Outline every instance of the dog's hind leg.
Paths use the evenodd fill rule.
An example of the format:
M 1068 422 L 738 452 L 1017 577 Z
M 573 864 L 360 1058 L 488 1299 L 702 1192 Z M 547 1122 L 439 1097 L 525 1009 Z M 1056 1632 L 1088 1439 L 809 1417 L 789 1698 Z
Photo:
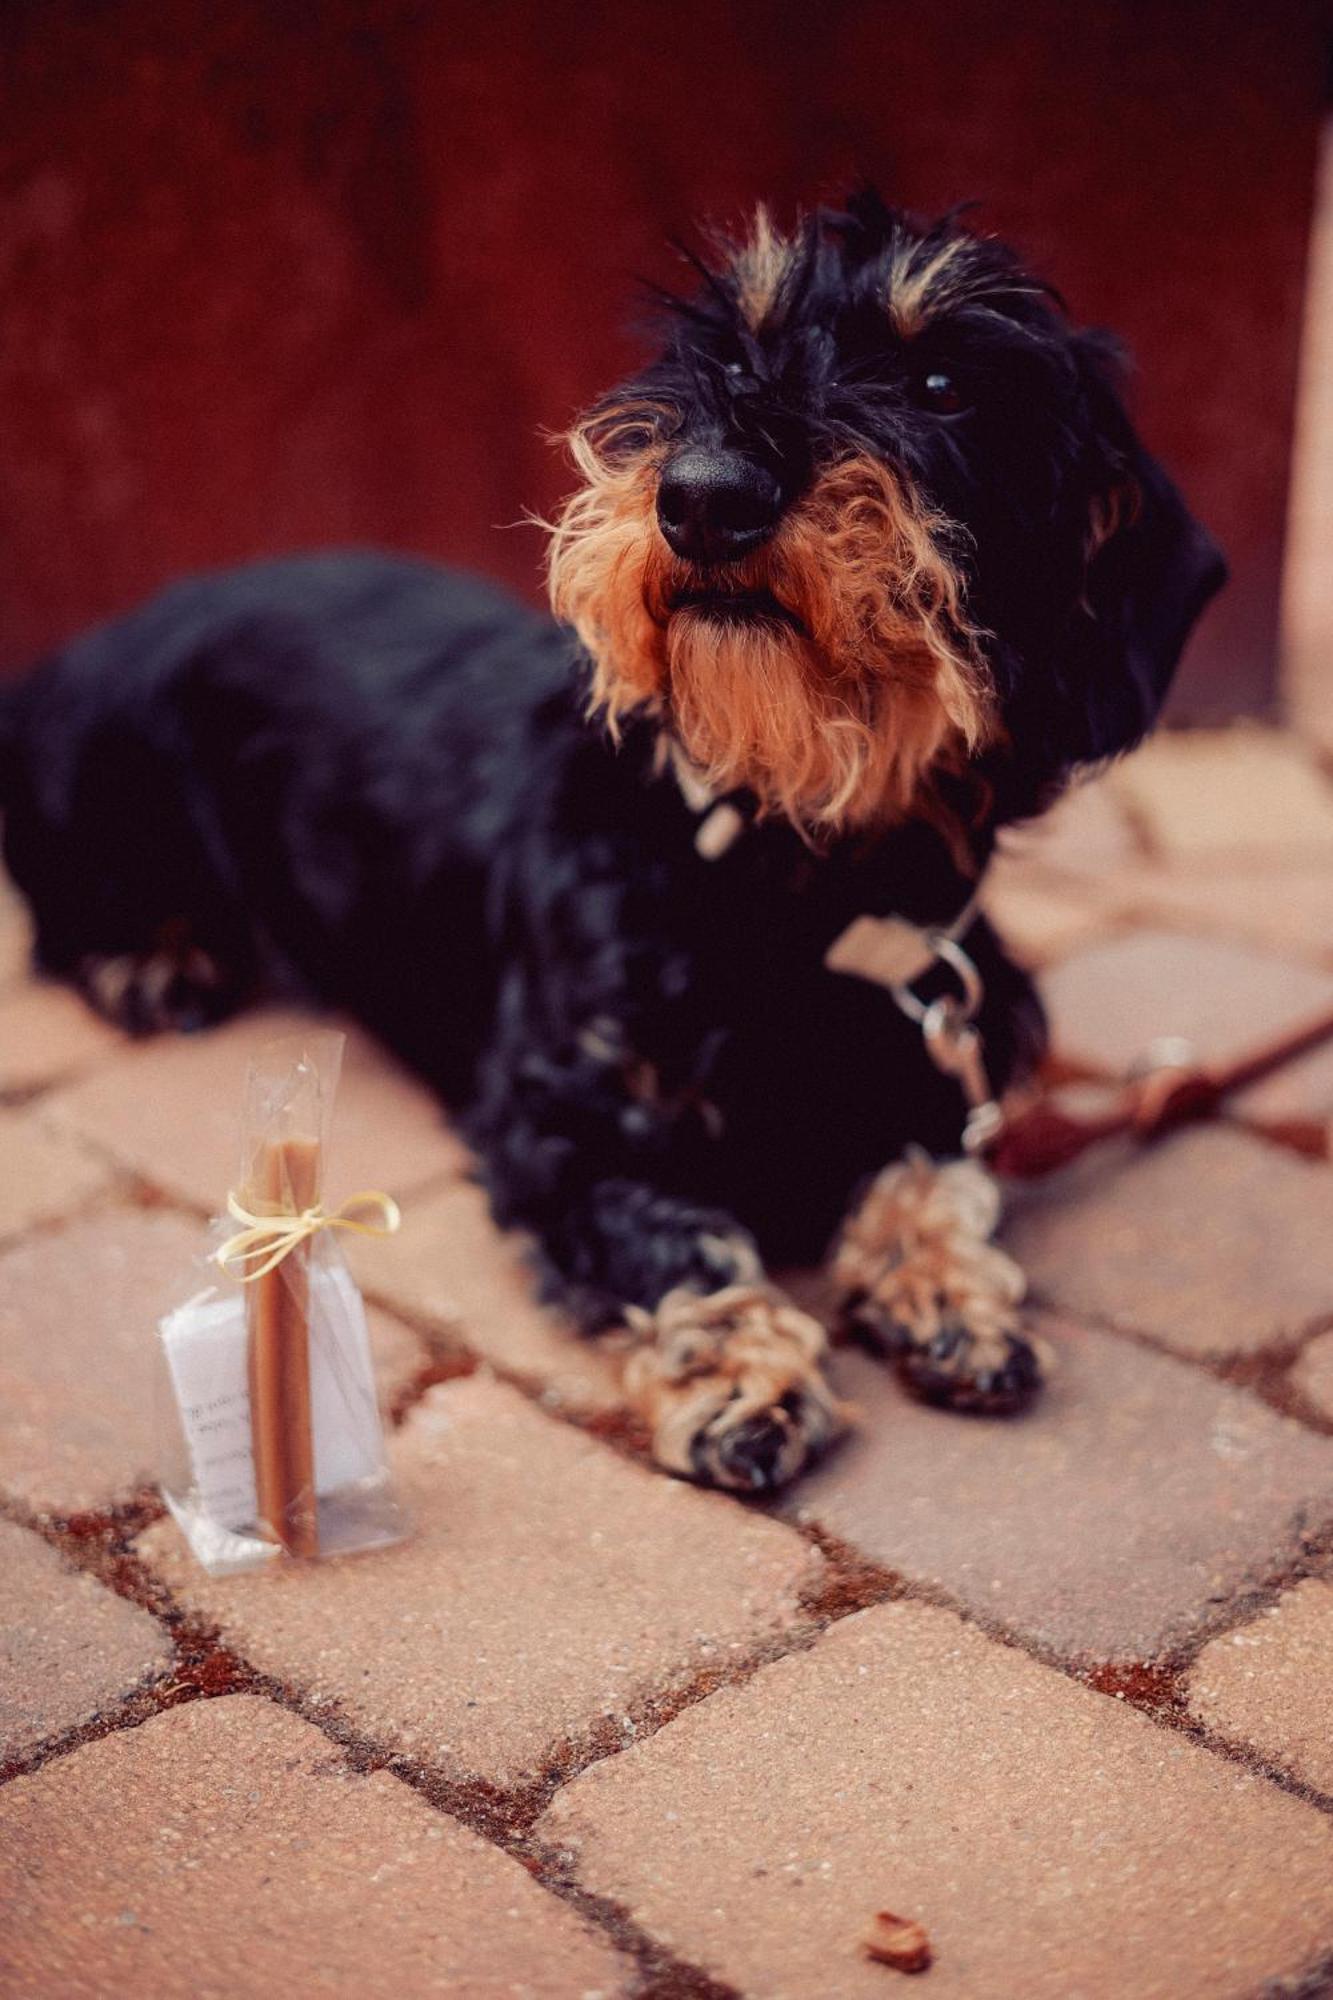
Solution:
M 43 971 L 74 983 L 98 1012 L 130 1034 L 202 1027 L 226 1017 L 244 1002 L 257 976 L 253 930 L 217 851 L 186 796 L 184 775 L 160 748 L 128 731 L 105 731 L 77 755 L 67 754 L 63 784 L 43 780 L 43 735 L 35 733 L 6 804 L 5 848 L 9 869 L 34 911 L 36 963 Z
M 878 1175 L 844 1225 L 832 1258 L 831 1273 L 847 1323 L 894 1361 L 906 1386 L 921 1399 L 962 1411 L 999 1415 L 1023 1408 L 1041 1388 L 1042 1365 L 1039 1347 L 1024 1331 L 1018 1309 L 1026 1288 L 1021 1268 L 991 1241 L 1000 1213 L 999 1191 L 993 1177 L 975 1160 L 957 1160 L 937 1165 L 921 1152 L 913 1152 Z
M 70 970 L 70 977 L 94 1009 L 126 1033 L 136 1036 L 171 1030 L 190 1032 L 226 1019 L 246 998 L 246 982 L 237 975 L 235 953 L 225 959 L 194 940 L 188 918 L 166 919 L 152 944 L 130 952 L 82 952 Z

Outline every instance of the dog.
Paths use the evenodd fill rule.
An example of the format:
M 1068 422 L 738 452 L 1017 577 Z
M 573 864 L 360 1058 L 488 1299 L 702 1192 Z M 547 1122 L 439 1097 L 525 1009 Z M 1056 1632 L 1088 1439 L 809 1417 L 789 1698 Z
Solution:
M 996 1096 L 1040 1061 L 1044 1024 L 1032 982 L 1006 956 L 974 900 L 1000 827 L 1040 812 L 1075 776 L 1136 744 L 1154 721 L 1188 631 L 1225 574 L 1218 549 L 1130 427 L 1109 341 L 1072 325 L 1055 293 L 956 215 L 927 226 L 863 190 L 781 232 L 761 208 L 748 234 L 695 260 L 688 294 L 662 297 L 656 356 L 581 419 L 569 440 L 580 483 L 549 529 L 551 620 L 477 581 L 419 562 L 351 552 L 284 559 L 185 583 L 51 657 L 6 699 L 0 741 L 7 862 L 34 909 L 37 960 L 133 1032 L 220 1020 L 262 988 L 295 988 L 359 1017 L 454 1107 L 476 1151 L 497 1218 L 531 1235 L 544 1288 L 587 1329 L 632 1328 L 625 1384 L 669 1470 L 749 1494 L 787 1482 L 839 1433 L 846 1416 L 825 1375 L 826 1331 L 769 1273 L 832 1252 L 842 1311 L 923 1396 L 967 1410 L 1021 1408 L 1041 1373 L 1018 1313 L 1023 1277 L 993 1242 L 995 1188 L 959 1148 Z

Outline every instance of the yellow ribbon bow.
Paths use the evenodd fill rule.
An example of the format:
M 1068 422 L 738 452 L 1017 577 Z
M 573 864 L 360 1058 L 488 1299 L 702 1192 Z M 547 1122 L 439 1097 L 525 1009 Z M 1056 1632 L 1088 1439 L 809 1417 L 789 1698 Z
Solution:
M 213 1253 L 213 1260 L 230 1276 L 242 1283 L 251 1283 L 269 1274 L 299 1245 L 327 1227 L 366 1235 L 385 1236 L 395 1233 L 401 1225 L 401 1210 L 390 1196 L 374 1189 L 351 1194 L 335 1211 L 328 1212 L 318 1203 L 302 1211 L 286 1210 L 259 1216 L 246 1209 L 233 1191 L 227 1197 L 227 1210 L 232 1219 L 244 1225 Z M 377 1220 L 359 1219 L 367 1213 L 377 1216 Z M 251 1269 L 241 1268 L 255 1260 L 262 1259 Z

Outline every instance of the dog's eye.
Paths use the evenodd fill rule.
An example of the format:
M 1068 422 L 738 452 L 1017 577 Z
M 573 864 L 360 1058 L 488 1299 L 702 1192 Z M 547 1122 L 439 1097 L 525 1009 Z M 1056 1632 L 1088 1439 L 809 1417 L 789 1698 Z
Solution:
M 945 371 L 936 369 L 917 376 L 912 383 L 914 398 L 921 407 L 940 414 L 954 414 L 965 408 L 965 400 L 961 389 L 955 378 Z
M 628 415 L 618 415 L 603 424 L 591 429 L 589 434 L 599 454 L 612 463 L 632 458 L 649 449 L 658 440 L 659 427 L 651 418 Z

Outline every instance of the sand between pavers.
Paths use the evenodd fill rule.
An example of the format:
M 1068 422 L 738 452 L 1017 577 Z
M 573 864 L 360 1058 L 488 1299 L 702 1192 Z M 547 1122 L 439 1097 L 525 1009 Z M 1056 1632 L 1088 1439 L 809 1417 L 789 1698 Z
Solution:
M 1042 1314 L 1033 1323 L 1054 1357 L 1049 1381 L 1032 1410 L 1014 1419 L 969 1418 L 923 1405 L 905 1396 L 891 1369 L 860 1353 L 836 1356 L 834 1383 L 862 1411 L 862 1422 L 848 1442 L 785 1497 L 784 1512 L 818 1524 L 896 1573 L 939 1587 L 974 1614 L 1066 1659 L 1141 1661 L 1159 1658 L 1208 1625 L 1220 1606 L 1293 1564 L 1308 1533 L 1333 1520 L 1333 1441 L 1275 1413 L 1256 1397 L 1127 1340 Z
M 214 1581 L 193 1566 L 170 1522 L 150 1529 L 137 1546 L 185 1605 L 218 1625 L 226 1642 L 257 1667 L 313 1699 L 331 1700 L 358 1731 L 453 1776 L 512 1786 L 534 1778 L 559 1744 L 628 1740 L 638 1704 L 706 1669 L 723 1668 L 801 1622 L 800 1592 L 822 1573 L 822 1558 L 789 1528 L 624 1460 L 607 1447 L 536 1409 L 515 1391 L 479 1375 L 437 1387 L 414 1409 L 391 1445 L 391 1461 L 415 1529 L 403 1546 L 363 1558 Z
M 1199 1655 L 1188 1678 L 1190 1711 L 1223 1738 L 1258 1751 L 1261 1756 L 1315 1789 L 1333 1797 L 1333 1584 L 1321 1579 L 1306 1579 L 1249 1623 L 1212 1641 Z
M 167 1671 L 173 1648 L 161 1626 L 144 1611 L 112 1594 L 93 1578 L 70 1569 L 35 1533 L 0 1519 L 0 1760 L 31 1750 L 46 1740 L 87 1722 L 144 1682 Z
M 628 1991 L 633 1967 L 514 1861 L 440 1813 L 387 1773 L 356 1775 L 321 1732 L 276 1706 L 247 1696 L 188 1704 L 78 1750 L 0 1792 L 0 1995 L 95 1996 L 100 2000 L 271 2000 L 271 1996 L 341 1993 L 351 2000 L 408 2000 L 435 1993 L 465 2000 L 609 2000 Z
M 1308 1806 L 1141 1715 L 984 1636 L 946 1611 L 899 1602 L 852 1616 L 825 1633 L 812 1651 L 785 1659 L 684 1713 L 646 1742 L 590 1769 L 562 1790 L 537 1827 L 587 1887 L 614 1899 L 669 1949 L 765 2000 L 887 2000 L 897 1976 L 865 1960 L 857 1943 L 871 1914 L 882 1907 L 925 1924 L 936 1959 L 921 1989 L 932 2000 L 1232 2000 L 1317 1958 L 1333 1934 L 1333 1824 Z

